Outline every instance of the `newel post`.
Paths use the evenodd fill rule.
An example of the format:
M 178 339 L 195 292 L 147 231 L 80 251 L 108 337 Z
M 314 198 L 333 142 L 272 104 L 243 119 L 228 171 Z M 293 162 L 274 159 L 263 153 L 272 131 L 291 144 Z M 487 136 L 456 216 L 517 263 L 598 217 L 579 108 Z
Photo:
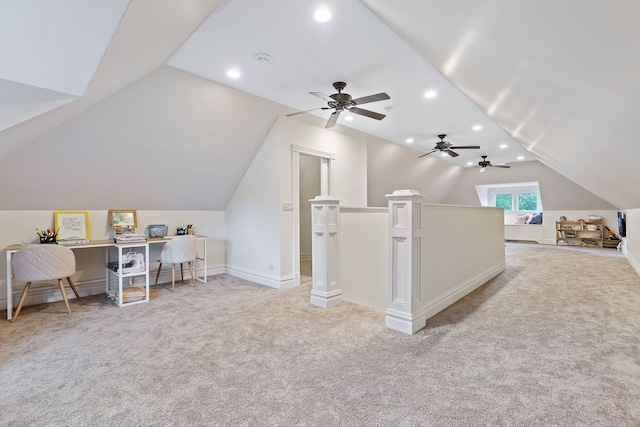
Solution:
M 339 201 L 331 196 L 318 196 L 314 199 L 310 200 L 312 212 L 312 264 L 313 286 L 310 299 L 311 304 L 325 308 L 329 308 L 342 302 L 342 292 L 337 278 L 338 266 L 339 212 Z
M 421 295 L 421 258 L 422 226 L 421 221 L 423 196 L 414 190 L 397 190 L 387 196 L 389 205 L 390 248 L 390 271 L 387 308 L 385 314 L 385 326 L 403 332 L 412 334 L 423 328 L 426 324 L 426 318 L 424 312 L 420 309 Z

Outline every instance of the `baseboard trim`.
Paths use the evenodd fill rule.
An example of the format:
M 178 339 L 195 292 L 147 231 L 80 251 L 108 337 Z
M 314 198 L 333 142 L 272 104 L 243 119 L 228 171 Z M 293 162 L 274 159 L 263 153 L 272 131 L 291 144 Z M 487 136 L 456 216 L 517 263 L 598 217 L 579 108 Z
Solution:
M 388 308 L 385 312 L 385 327 L 409 334 L 414 334 L 426 326 L 426 316 L 424 312 L 414 314 L 402 312 Z
M 627 249 L 626 240 L 623 240 L 621 247 L 621 251 L 637 274 L 640 276 L 640 261 L 635 258 Z
M 420 314 L 424 313 L 425 318 L 427 319 L 433 316 L 495 277 L 506 269 L 506 263 L 501 263 L 492 267 L 464 282 L 426 303 L 423 310 Z
M 26 306 L 63 300 L 58 284 L 47 284 L 35 282 L 30 289 L 24 304 Z M 84 281 L 73 281 L 81 297 L 92 295 L 106 294 L 106 288 L 105 279 L 96 279 Z M 160 276 L 159 283 L 171 283 L 171 268 L 164 268 Z M 225 273 L 225 266 L 207 267 L 207 276 L 210 276 Z M 13 308 L 15 309 L 18 300 L 23 289 L 23 285 L 21 284 L 13 288 Z M 3 292 L 3 297 L 0 298 L 0 310 L 6 310 L 7 306 L 6 292 Z M 65 279 L 63 279 L 69 300 L 76 298 Z M 149 271 L 149 285 L 153 286 L 157 269 Z M 143 276 L 136 276 L 134 279 L 133 285 L 144 285 L 144 280 Z M 196 275 L 201 276 L 202 269 L 196 271 Z M 184 278 L 189 279 L 188 268 Z M 179 272 L 175 275 L 179 278 Z
M 240 267 L 227 265 L 225 271 L 229 275 L 250 281 L 277 289 L 284 289 L 294 287 L 295 275 L 285 276 L 277 276 L 255 271 Z

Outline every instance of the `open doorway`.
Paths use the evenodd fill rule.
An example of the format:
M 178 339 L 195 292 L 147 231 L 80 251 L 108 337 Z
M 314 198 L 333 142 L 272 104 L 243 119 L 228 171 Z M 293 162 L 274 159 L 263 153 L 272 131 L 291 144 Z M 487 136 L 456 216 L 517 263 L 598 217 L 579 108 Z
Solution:
M 313 268 L 312 263 L 313 256 L 312 249 L 312 212 L 309 200 L 319 196 L 327 196 L 333 194 L 332 162 L 336 159 L 334 154 L 295 145 L 292 145 L 292 198 L 294 203 L 293 216 L 293 257 L 294 285 L 313 281 L 312 272 Z
M 312 283 L 312 235 L 311 212 L 311 203 L 308 201 L 321 194 L 321 159 L 317 157 L 301 154 L 299 160 L 299 212 L 300 244 L 300 284 Z

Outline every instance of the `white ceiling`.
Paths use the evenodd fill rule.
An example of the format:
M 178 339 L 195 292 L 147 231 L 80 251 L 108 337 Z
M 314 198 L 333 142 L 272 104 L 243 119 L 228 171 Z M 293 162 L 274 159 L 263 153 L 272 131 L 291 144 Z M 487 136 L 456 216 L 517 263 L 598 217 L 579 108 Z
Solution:
M 71 101 L 84 93 L 98 66 L 131 0 L 67 0 L 62 8 L 59 3 L 42 0 L 33 0 L 25 2 L 4 2 L 0 10 L 0 59 L 0 95 L 0 130 L 4 129 Z
M 54 3 L 37 0 L 0 3 L 0 107 L 0 157 L 28 143 L 166 64 L 291 107 L 290 112 L 324 106 L 323 101 L 307 93 L 313 91 L 333 94 L 332 82 L 340 80 L 347 82 L 346 92 L 357 97 L 385 91 L 392 99 L 364 105 L 367 109 L 385 113 L 385 107 L 392 107 L 382 122 L 356 115 L 354 122 L 338 122 L 402 145 L 409 136 L 422 143 L 412 147 L 426 150 L 436 142 L 435 134 L 446 133 L 453 144 L 482 146 L 482 150 L 459 150 L 462 163 L 470 155 L 475 163 L 483 153 L 494 163 L 513 163 L 515 155 L 533 156 L 571 180 L 619 208 L 640 207 L 640 194 L 633 185 L 640 180 L 640 145 L 637 140 L 640 57 L 638 53 L 640 2 L 621 0 L 427 0 L 306 0 L 137 0 L 99 1 L 64 0 Z M 331 9 L 334 17 L 324 25 L 311 19 L 314 9 L 322 4 Z M 221 132 L 236 132 L 241 140 L 247 118 L 237 117 Z M 266 52 L 274 58 L 270 64 L 259 64 L 253 55 Z M 232 66 L 241 70 L 242 78 L 230 81 L 225 73 Z M 424 99 L 424 93 L 431 88 L 439 93 L 435 99 Z M 514 153 L 496 148 L 496 144 L 507 142 Z M 483 124 L 482 132 L 470 131 L 474 124 Z
M 292 0 L 233 0 L 208 18 L 167 63 L 172 66 L 300 110 L 306 110 L 326 106 L 325 101 L 310 95 L 311 90 L 329 95 L 335 93 L 332 83 L 336 81 L 347 82 L 346 92 L 356 98 L 385 91 L 392 99 L 363 105 L 367 109 L 388 115 L 381 121 L 353 114 L 351 122 L 344 120 L 348 114 L 342 112 L 339 123 L 400 144 L 425 151 L 440 140 L 435 135 L 444 134 L 453 145 L 480 145 L 480 150 L 455 150 L 460 156 L 454 159 L 447 155 L 446 159 L 465 166 L 470 160 L 475 166 L 483 154 L 494 162 L 514 162 L 520 155 L 524 161 L 535 159 L 381 21 L 358 0 L 330 0 L 319 2 Z M 320 3 L 331 11 L 333 17 L 326 23 L 315 22 L 313 14 Z M 255 56 L 266 52 L 272 59 L 272 63 L 259 63 Z M 226 73 L 230 69 L 237 69 L 242 75 L 237 79 L 229 78 Z M 437 92 L 436 98 L 428 99 L 423 96 L 429 89 Z M 327 119 L 332 111 L 320 111 L 315 113 Z M 474 125 L 482 125 L 482 131 L 471 131 Z M 406 138 L 414 138 L 414 144 L 406 144 Z M 503 144 L 507 144 L 506 150 L 498 147 Z

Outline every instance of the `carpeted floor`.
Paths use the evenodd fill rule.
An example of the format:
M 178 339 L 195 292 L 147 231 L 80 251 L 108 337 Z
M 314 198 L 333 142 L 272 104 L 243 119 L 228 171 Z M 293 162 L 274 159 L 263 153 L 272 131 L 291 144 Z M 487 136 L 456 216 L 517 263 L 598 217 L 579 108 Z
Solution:
M 71 302 L 72 314 L 66 316 L 62 302 L 25 308 L 15 324 L 0 320 L 0 426 L 328 426 L 593 425 L 620 426 L 640 425 L 640 279 L 617 250 L 567 248 L 511 243 L 507 245 L 507 271 L 428 321 L 427 327 L 412 337 L 383 327 L 384 312 L 345 302 L 329 310 L 309 305 L 310 284 L 287 290 L 276 290 L 222 274 L 194 289 L 186 285 L 173 294 L 164 289 L 156 290 L 150 303 L 120 309 L 101 295 Z

